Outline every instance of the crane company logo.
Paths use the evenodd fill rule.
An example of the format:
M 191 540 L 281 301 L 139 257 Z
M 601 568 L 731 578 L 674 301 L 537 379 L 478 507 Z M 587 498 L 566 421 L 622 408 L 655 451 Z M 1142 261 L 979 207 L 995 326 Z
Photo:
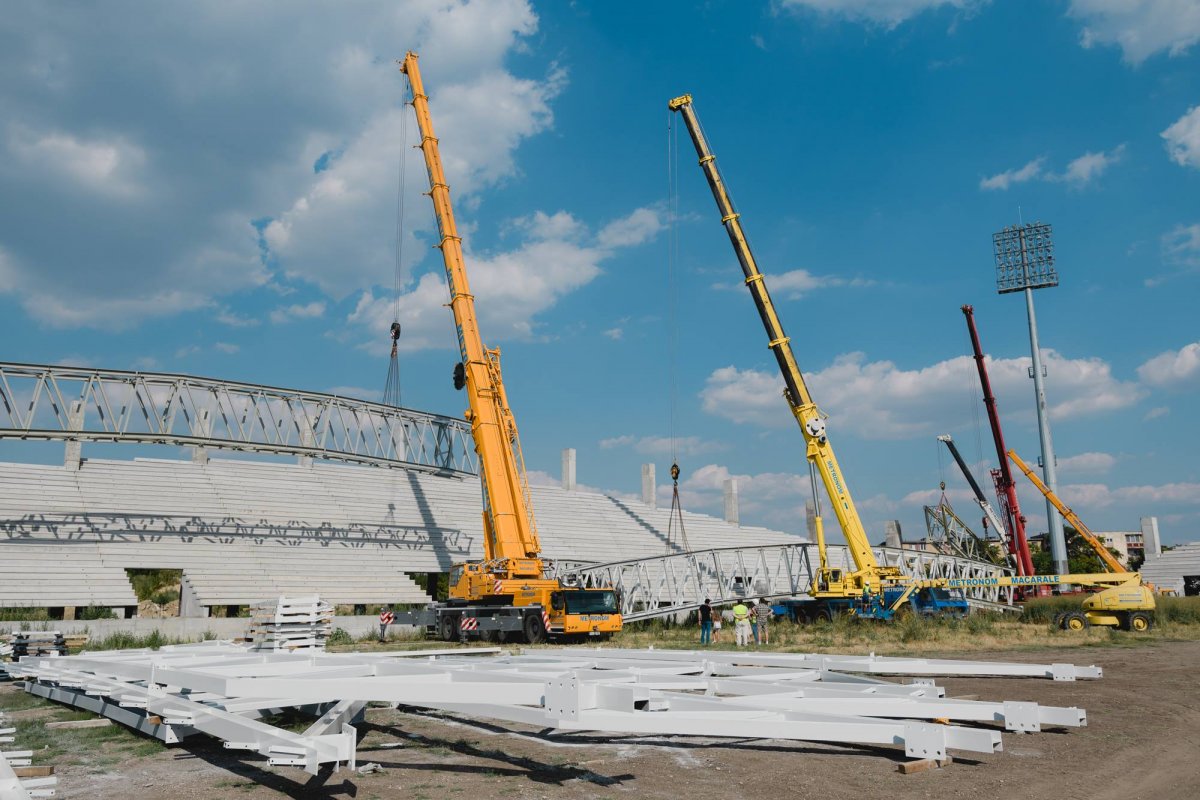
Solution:
M 840 495 L 844 493 L 844 491 L 840 477 L 832 459 L 827 459 L 826 464 L 837 493 Z

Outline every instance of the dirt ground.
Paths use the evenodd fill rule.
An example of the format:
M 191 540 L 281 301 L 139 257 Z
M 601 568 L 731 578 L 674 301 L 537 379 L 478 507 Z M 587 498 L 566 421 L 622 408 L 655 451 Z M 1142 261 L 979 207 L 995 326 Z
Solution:
M 904 776 L 895 770 L 904 757 L 896 748 L 829 745 L 767 740 L 725 740 L 576 734 L 544 736 L 523 726 L 372 708 L 360 730 L 359 763 L 376 762 L 383 772 L 358 776 L 346 770 L 313 779 L 298 768 L 270 768 L 256 755 L 223 750 L 218 742 L 197 736 L 185 745 L 167 748 L 120 730 L 111 734 L 135 741 L 133 746 L 111 739 L 80 745 L 118 754 L 110 757 L 60 757 L 69 764 L 59 767 L 58 797 L 127 800 L 213 798 L 365 798 L 418 800 L 440 798 L 686 798 L 692 800 L 799 797 L 850 798 L 1002 797 L 1006 795 L 1063 800 L 1195 800 L 1200 794 L 1200 642 L 1166 642 L 1137 647 L 1103 647 L 969 655 L 973 659 L 1097 664 L 1105 668 L 1102 680 L 1060 683 L 1039 679 L 938 679 L 951 696 L 976 695 L 983 700 L 1022 700 L 1087 709 L 1088 727 L 1025 735 L 1003 733 L 1003 753 L 957 760 L 947 767 Z M 60 712 L 39 704 L 12 714 L 16 720 Z M 19 689 L 0 683 L 0 709 L 12 706 Z

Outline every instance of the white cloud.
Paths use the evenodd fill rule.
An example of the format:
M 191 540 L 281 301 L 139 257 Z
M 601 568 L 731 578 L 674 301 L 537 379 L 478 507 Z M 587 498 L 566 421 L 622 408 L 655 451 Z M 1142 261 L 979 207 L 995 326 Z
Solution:
M 552 67 L 539 76 L 515 76 L 505 62 L 537 29 L 537 17 L 527 0 L 442 0 L 436 3 L 317 4 L 298 14 L 289 2 L 267 0 L 252 6 L 193 4 L 169 14 L 138 14 L 87 4 L 64 16 L 48 6 L 29 4 L 0 17 L 0 147 L 0 182 L 23 201 L 0 217 L 0 245 L 7 254 L 2 285 L 39 321 L 62 327 L 125 328 L 149 317 L 222 306 L 221 298 L 264 285 L 280 286 L 280 278 L 316 283 L 335 298 L 393 283 L 396 171 L 402 151 L 400 113 L 404 81 L 393 60 L 408 46 L 428 51 L 422 61 L 449 179 L 458 200 L 477 202 L 480 190 L 521 173 L 514 158 L 521 142 L 552 125 L 550 102 L 565 86 L 564 71 Z M 429 207 L 412 201 L 405 267 L 428 255 Z M 250 220 L 268 221 L 268 268 L 263 266 L 260 234 Z M 414 194 L 425 174 L 414 150 L 408 163 Z M 416 124 L 409 120 L 409 144 L 415 143 Z
M 1156 287 L 1176 277 L 1193 273 L 1200 269 L 1200 222 L 1187 225 L 1178 225 L 1161 237 L 1161 247 L 1164 264 L 1175 269 L 1145 278 L 1143 282 L 1146 287 Z
M 1169 415 L 1170 411 L 1169 407 L 1160 406 L 1152 408 L 1144 415 L 1143 420 L 1146 421 Z
M 1045 158 L 1043 157 L 1029 162 L 1020 168 L 1007 170 L 1001 173 L 981 179 L 979 186 L 983 190 L 1007 190 L 1012 185 L 1027 182 L 1040 176 Z
M 698 511 L 719 516 L 723 514 L 724 482 L 732 478 L 737 480 L 740 518 L 753 517 L 776 529 L 801 534 L 805 533 L 805 502 L 811 498 L 811 485 L 807 475 L 777 472 L 750 474 L 733 473 L 726 465 L 706 464 L 691 472 L 685 471 L 681 474 L 680 495 L 684 508 L 689 511 Z M 670 506 L 672 486 L 666 481 L 660 481 L 658 488 L 658 501 L 660 506 Z M 827 532 L 832 533 L 838 526 L 827 522 Z
M 830 415 L 830 430 L 835 434 L 841 428 L 867 438 L 905 439 L 950 431 L 972 425 L 970 383 L 976 379 L 973 359 L 963 356 L 915 369 L 903 369 L 888 361 L 869 362 L 861 352 L 839 355 L 829 367 L 807 374 L 807 382 L 822 411 Z M 1052 420 L 1124 409 L 1134 404 L 1146 394 L 1138 384 L 1116 380 L 1108 363 L 1098 358 L 1067 359 L 1052 350 L 1043 350 L 1044 362 L 1050 376 L 1047 389 Z M 782 428 L 795 423 L 781 396 L 782 382 L 774 373 L 730 367 L 714 370 L 700 394 L 704 410 L 735 422 Z M 1035 420 L 1030 405 L 1029 357 L 988 360 L 989 372 L 1002 414 L 1029 425 Z
M 306 304 L 295 304 L 285 307 L 276 308 L 270 312 L 269 317 L 272 323 L 279 324 L 298 319 L 309 319 L 323 316 L 327 305 L 321 301 L 314 301 Z
M 929 10 L 947 7 L 960 10 L 975 7 L 987 0 L 781 0 L 781 5 L 786 9 L 793 11 L 807 10 L 831 16 L 841 16 L 851 20 L 871 23 L 893 28 L 908 19 Z
M 215 314 L 214 319 L 221 324 L 236 328 L 251 327 L 256 326 L 260 323 L 260 319 L 241 316 L 227 308 L 223 308 Z
M 622 340 L 624 332 L 622 327 L 614 327 L 603 331 L 603 335 L 614 341 Z
M 805 269 L 797 269 L 778 274 L 769 274 L 764 276 L 769 290 L 791 300 L 799 299 L 815 290 L 836 287 L 847 287 L 858 288 L 874 286 L 874 280 L 859 278 L 845 278 L 834 275 L 817 275 Z M 744 283 L 738 283 L 713 283 L 713 289 L 744 291 Z
M 213 347 L 218 351 L 227 354 L 237 354 L 240 350 L 240 346 L 234 343 L 218 342 Z
M 1200 6 L 1193 0 L 1071 0 L 1069 15 L 1085 24 L 1081 33 L 1081 43 L 1086 49 L 1098 45 L 1115 45 L 1121 48 L 1125 62 L 1136 65 L 1153 55 L 1165 49 L 1172 57 L 1181 55 L 1200 39 Z
M 465 252 L 472 294 L 487 300 L 477 305 L 481 329 L 490 344 L 503 339 L 529 339 L 537 337 L 537 315 L 554 305 L 559 299 L 589 283 L 601 273 L 601 264 L 615 254 L 618 245 L 600 242 L 600 236 L 591 237 L 587 227 L 565 211 L 549 215 L 540 212 L 513 222 L 512 228 L 526 237 L 514 250 L 495 253 Z M 441 273 L 425 273 L 400 298 L 400 320 L 404 330 L 399 346 L 405 350 L 453 347 L 454 339 L 451 313 L 445 308 L 449 294 Z M 395 300 L 364 292 L 348 321 L 376 332 L 377 338 L 385 336 L 395 312 Z M 621 239 L 621 247 L 642 243 L 644 236 Z M 641 219 L 641 208 L 624 219 Z
M 1191 108 L 1180 118 L 1162 132 L 1161 136 L 1165 141 L 1165 145 L 1172 160 L 1182 166 L 1200 167 L 1200 105 Z
M 85 139 L 58 131 L 35 131 L 22 125 L 12 124 L 9 129 L 8 148 L 10 156 L 32 167 L 37 173 L 52 178 L 56 177 L 68 179 L 67 190 L 85 189 L 107 197 L 128 198 L 141 193 L 143 189 L 138 180 L 138 175 L 146 161 L 145 151 L 121 137 Z
M 1020 168 L 1010 169 L 995 175 L 981 179 L 979 186 L 981 190 L 989 191 L 994 190 L 1004 191 L 1015 185 L 1036 180 L 1066 184 L 1072 188 L 1082 188 L 1101 176 L 1113 165 L 1123 158 L 1126 148 L 1126 144 L 1121 144 L 1108 151 L 1089 151 L 1069 162 L 1065 170 L 1061 173 L 1050 171 L 1045 168 L 1046 157 L 1042 157 L 1032 160 Z
M 663 215 L 655 208 L 644 207 L 636 210 L 624 218 L 611 222 L 601 229 L 596 238 L 598 245 L 603 248 L 610 249 L 639 245 L 653 239 L 664 227 Z
M 363 400 L 374 402 L 381 402 L 383 397 L 383 391 L 376 389 L 369 389 L 361 387 L 351 386 L 335 386 L 327 389 L 326 393 L 345 398 Z
M 1138 376 L 1145 383 L 1151 386 L 1165 388 L 1183 386 L 1200 380 L 1200 341 L 1186 344 L 1178 350 L 1164 352 L 1150 359 L 1137 368 Z
M 1120 161 L 1124 154 L 1126 145 L 1122 144 L 1110 151 L 1088 152 L 1070 162 L 1064 174 L 1052 176 L 1053 180 L 1067 183 L 1076 188 L 1080 188 L 1088 184 L 1094 179 L 1099 178 L 1112 165 Z
M 1144 508 L 1157 504 L 1170 504 L 1191 505 L 1200 504 L 1200 483 L 1186 482 L 1158 485 L 1142 485 L 1111 488 L 1103 484 L 1068 484 L 1060 487 L 1060 494 L 1069 505 L 1076 508 L 1101 508 L 1117 505 L 1123 505 Z
M 1101 452 L 1089 452 L 1057 459 L 1058 469 L 1065 473 L 1104 473 L 1110 471 L 1118 460 L 1110 454 Z
M 673 443 L 671 437 L 657 436 L 643 436 L 624 435 L 605 439 L 599 442 L 600 449 L 631 448 L 638 453 L 648 455 L 667 456 L 671 454 L 673 444 L 676 451 L 681 455 L 697 455 L 727 449 L 723 444 L 694 436 L 676 437 Z

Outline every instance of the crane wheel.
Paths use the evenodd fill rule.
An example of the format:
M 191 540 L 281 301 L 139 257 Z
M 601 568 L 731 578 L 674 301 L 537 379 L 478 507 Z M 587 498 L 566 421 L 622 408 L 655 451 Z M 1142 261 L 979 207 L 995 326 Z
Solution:
M 816 611 L 813 616 L 814 622 L 832 622 L 833 616 L 833 612 L 825 607 Z
M 526 641 L 530 644 L 538 644 L 547 641 L 547 632 L 545 628 L 539 612 L 526 615 L 523 627 Z
M 1059 612 L 1054 615 L 1053 621 L 1053 627 L 1058 628 L 1064 628 L 1063 622 L 1068 612 Z
M 1151 616 L 1144 612 L 1134 612 L 1129 617 L 1129 630 L 1136 632 L 1148 632 L 1153 626 L 1153 620 Z
M 442 641 L 449 642 L 458 640 L 458 621 L 457 617 L 450 615 L 443 615 L 439 620 L 439 628 L 438 626 L 439 637 Z
M 1080 611 L 1069 612 L 1064 616 L 1061 624 L 1064 630 L 1079 631 L 1088 628 L 1091 624 L 1086 615 Z

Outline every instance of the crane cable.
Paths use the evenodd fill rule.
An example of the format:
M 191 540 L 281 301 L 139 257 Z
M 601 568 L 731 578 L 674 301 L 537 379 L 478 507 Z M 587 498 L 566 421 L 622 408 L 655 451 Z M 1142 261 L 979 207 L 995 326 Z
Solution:
M 405 233 L 405 200 L 407 180 L 406 173 L 406 165 L 408 152 L 408 109 L 403 107 L 401 117 L 401 140 L 397 184 L 396 217 L 396 234 L 394 252 L 394 291 L 393 320 L 390 327 L 391 348 L 383 402 L 396 407 L 402 406 L 400 375 L 398 360 L 398 343 L 402 328 L 399 320 L 402 285 L 403 256 Z M 405 73 L 404 107 L 412 104 L 407 98 L 411 95 L 411 85 Z
M 691 549 L 686 535 L 679 492 L 679 479 L 677 421 L 678 393 L 678 272 L 679 250 L 678 217 L 679 194 L 678 187 L 678 136 L 674 121 L 676 114 L 668 109 L 667 116 L 667 169 L 668 191 L 667 209 L 668 223 L 667 240 L 668 294 L 669 431 L 672 462 L 670 473 L 672 480 L 672 504 L 669 516 L 666 549 L 670 553 L 677 523 L 679 534 L 675 547 L 689 553 Z

